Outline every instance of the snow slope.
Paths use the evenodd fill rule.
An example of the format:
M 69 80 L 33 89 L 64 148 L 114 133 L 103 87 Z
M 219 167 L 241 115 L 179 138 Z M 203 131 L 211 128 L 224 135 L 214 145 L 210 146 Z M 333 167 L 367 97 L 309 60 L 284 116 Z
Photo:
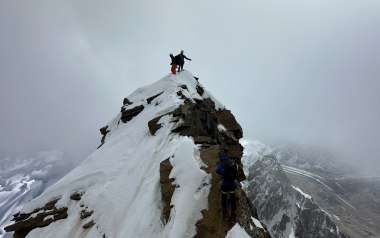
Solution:
M 65 164 L 61 161 L 62 153 L 57 151 L 44 151 L 38 153 L 36 156 L 28 158 L 20 158 L 14 159 L 6 158 L 0 159 L 0 237 L 4 237 L 4 226 L 9 223 L 12 216 L 14 214 L 21 209 L 24 204 L 30 201 L 38 196 L 62 177 L 71 169 L 70 165 Z
M 127 98 L 133 103 L 127 109 L 141 105 L 145 108 L 135 117 L 126 123 L 120 121 L 120 113 L 108 123 L 109 132 L 105 139 L 105 143 L 62 179 L 41 196 L 28 204 L 21 211 L 30 212 L 55 198 L 61 198 L 55 206 L 68 208 L 68 218 L 57 221 L 44 228 L 38 228 L 30 232 L 27 237 L 59 237 L 63 238 L 86 237 L 143 237 L 191 237 L 196 234 L 195 225 L 198 220 L 202 218 L 201 210 L 208 208 L 208 198 L 211 176 L 199 168 L 202 164 L 199 158 L 199 150 L 191 138 L 177 135 L 171 132 L 176 122 L 172 121 L 173 117 L 168 115 L 161 117 L 160 122 L 162 126 L 153 137 L 149 132 L 148 123 L 152 119 L 174 110 L 184 102 L 176 95 L 182 85 L 186 85 L 187 89 L 182 91 L 185 96 L 192 99 L 202 99 L 195 89 L 197 84 L 190 72 L 184 71 L 176 75 L 169 75 L 150 85 L 138 89 Z M 162 206 L 159 182 L 160 178 L 159 171 L 160 163 L 169 157 L 173 168 L 170 177 L 175 179 L 176 188 L 171 201 L 173 206 L 170 219 L 166 225 L 161 219 Z M 70 200 L 70 195 L 75 192 L 83 192 L 80 202 Z M 85 208 L 93 213 L 90 217 L 80 220 L 80 212 Z M 216 107 L 223 108 L 223 106 L 205 90 L 203 98 L 210 98 L 216 103 Z M 85 230 L 82 226 L 92 220 L 96 224 L 93 228 Z M 148 104 L 146 99 L 162 92 L 161 94 Z

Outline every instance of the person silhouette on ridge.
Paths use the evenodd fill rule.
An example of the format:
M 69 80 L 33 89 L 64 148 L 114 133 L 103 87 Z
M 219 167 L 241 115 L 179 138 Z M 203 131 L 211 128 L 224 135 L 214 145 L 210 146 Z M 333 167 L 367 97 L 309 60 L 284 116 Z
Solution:
M 179 61 L 178 64 L 179 62 L 178 72 L 183 71 L 183 68 L 185 59 L 189 60 L 190 61 L 192 60 L 184 55 L 184 51 L 182 50 L 181 49 L 181 53 L 174 57 L 178 57 Z
M 228 149 L 223 149 L 219 154 L 219 163 L 217 164 L 216 171 L 221 177 L 221 181 L 220 185 L 221 191 L 221 198 L 222 206 L 223 218 L 227 220 L 228 218 L 228 205 L 232 206 L 231 207 L 231 213 L 230 218 L 232 223 L 236 223 L 236 189 L 238 184 L 236 180 L 237 180 L 238 171 L 237 165 L 234 160 L 227 155 Z M 229 199 L 228 198 L 229 195 Z M 229 204 L 228 201 L 229 200 Z
M 176 74 L 177 67 L 180 63 L 179 55 L 178 55 L 174 57 L 172 53 L 170 54 L 171 60 L 171 70 L 172 74 Z

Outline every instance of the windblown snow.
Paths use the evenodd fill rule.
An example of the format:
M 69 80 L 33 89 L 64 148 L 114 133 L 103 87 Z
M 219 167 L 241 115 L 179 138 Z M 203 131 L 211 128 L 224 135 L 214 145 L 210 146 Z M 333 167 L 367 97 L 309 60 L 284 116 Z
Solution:
M 191 73 L 184 71 L 176 75 L 169 75 L 150 85 L 138 89 L 127 98 L 134 103 L 128 107 L 132 108 L 140 105 L 144 105 L 144 110 L 131 120 L 126 123 L 120 121 L 120 113 L 108 123 L 109 132 L 106 137 L 104 145 L 94 152 L 81 164 L 62 179 L 41 196 L 28 204 L 23 208 L 22 212 L 30 212 L 55 198 L 60 198 L 56 206 L 68 206 L 68 218 L 54 222 L 47 227 L 31 231 L 27 237 L 58 237 L 62 238 L 87 237 L 136 237 L 191 237 L 196 234 L 195 225 L 198 220 L 202 218 L 201 210 L 208 208 L 208 196 L 210 187 L 203 184 L 209 184 L 211 177 L 207 173 L 200 169 L 199 150 L 191 138 L 181 136 L 171 133 L 174 123 L 171 116 L 163 116 L 159 122 L 164 126 L 153 136 L 149 133 L 148 122 L 153 119 L 177 108 L 183 101 L 176 94 L 181 85 L 186 85 L 188 90 L 183 90 L 184 96 L 194 99 L 210 98 L 216 103 L 216 107 L 223 108 L 222 104 L 205 91 L 202 98 L 197 92 L 196 87 L 197 83 Z M 173 168 L 170 177 L 174 178 L 176 187 L 172 200 L 173 207 L 169 221 L 166 225 L 161 219 L 161 202 L 159 166 L 161 162 L 169 157 Z M 94 212 L 91 216 L 83 220 L 78 216 L 83 207 Z M 80 202 L 70 200 L 70 195 L 76 191 L 84 192 Z M 93 229 L 86 230 L 82 229 L 82 225 L 92 220 L 96 224 Z M 164 92 L 148 104 L 146 99 L 162 92 Z

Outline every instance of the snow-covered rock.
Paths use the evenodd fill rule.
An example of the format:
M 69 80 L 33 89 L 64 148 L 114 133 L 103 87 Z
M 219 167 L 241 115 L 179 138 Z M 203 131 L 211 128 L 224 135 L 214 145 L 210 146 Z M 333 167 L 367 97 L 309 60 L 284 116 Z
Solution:
M 259 141 L 255 140 L 242 140 L 242 144 L 244 148 L 244 152 L 242 160 L 242 163 L 244 167 L 244 172 L 248 177 L 249 172 L 249 168 L 259 159 L 265 155 L 272 154 L 273 150 L 268 146 Z

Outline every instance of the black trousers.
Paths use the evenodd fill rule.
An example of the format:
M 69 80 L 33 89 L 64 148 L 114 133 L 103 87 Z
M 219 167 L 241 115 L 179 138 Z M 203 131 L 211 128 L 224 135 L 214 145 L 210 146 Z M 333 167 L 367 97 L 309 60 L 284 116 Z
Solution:
M 231 207 L 231 214 L 236 214 L 236 197 L 235 192 L 236 186 L 223 186 L 225 187 L 221 187 L 222 193 L 222 205 L 223 213 L 227 213 L 228 209 L 228 205 L 232 206 Z M 227 196 L 229 196 L 229 199 L 227 199 Z
M 183 70 L 184 62 L 180 62 L 178 69 L 178 72 Z

